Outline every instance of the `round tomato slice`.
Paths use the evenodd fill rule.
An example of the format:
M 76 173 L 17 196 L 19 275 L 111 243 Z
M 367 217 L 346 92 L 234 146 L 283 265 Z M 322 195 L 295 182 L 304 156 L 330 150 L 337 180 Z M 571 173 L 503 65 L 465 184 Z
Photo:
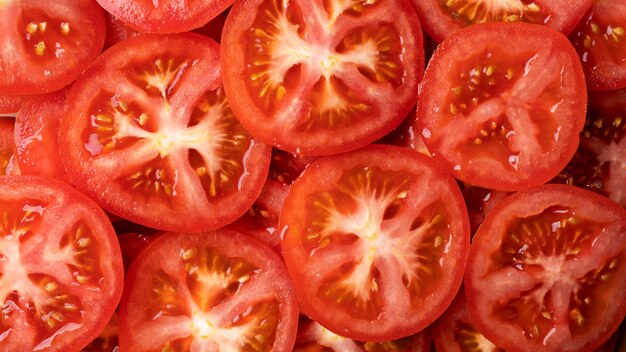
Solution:
M 67 97 L 68 89 L 63 89 L 57 92 L 32 96 L 25 101 L 17 114 L 15 122 L 15 141 L 17 153 L 17 160 L 22 174 L 44 176 L 63 180 L 67 180 L 59 151 L 59 128 L 61 117 L 65 110 L 65 102 Z
M 65 167 L 74 185 L 99 202 L 104 208 L 121 217 L 156 229 L 197 232 L 220 227 L 237 219 L 251 206 L 261 191 L 269 168 L 271 148 L 254 140 L 234 117 L 221 87 L 219 64 L 219 47 L 214 41 L 198 34 L 186 33 L 167 35 L 141 35 L 121 42 L 106 51 L 71 88 L 67 101 L 68 109 L 61 123 L 60 149 Z
M 141 32 L 160 33 L 176 33 L 188 31 L 202 26 L 218 15 L 231 5 L 233 0 L 152 0 L 96 0 L 100 5 L 112 15 L 121 20 L 134 29 Z
M 432 336 L 437 352 L 504 352 L 499 348 L 486 338 L 475 326 L 471 320 L 467 306 L 464 290 L 461 289 L 452 303 L 446 311 L 432 326 Z
M 122 351 L 252 351 L 291 352 L 295 341 L 298 315 L 298 304 L 292 287 L 281 259 L 273 250 L 255 239 L 231 230 L 221 229 L 216 232 L 197 234 L 168 233 L 153 240 L 137 257 L 129 270 L 124 297 L 120 309 L 120 346 Z
M 311 164 L 294 183 L 285 201 L 279 223 L 282 230 L 282 252 L 304 313 L 334 333 L 360 341 L 383 342 L 408 336 L 425 328 L 443 312 L 453 299 L 460 285 L 469 243 L 468 217 L 460 191 L 453 178 L 429 158 L 407 148 L 382 145 L 372 145 L 352 152 L 319 159 Z
M 432 57 L 421 85 L 417 110 L 417 128 L 433 158 L 440 162 L 457 178 L 467 183 L 485 188 L 512 191 L 547 182 L 562 170 L 575 153 L 578 142 L 578 135 L 584 126 L 586 106 L 585 78 L 575 51 L 564 35 L 545 26 L 523 23 L 486 23 L 471 26 L 459 31 L 441 44 Z
M 588 87 L 593 90 L 605 90 L 622 88 L 626 87 L 626 3 L 622 1 L 598 0 L 570 37 L 580 56 L 588 81 Z
M 468 306 L 473 322 L 488 339 L 507 351 L 590 351 L 599 346 L 616 330 L 626 313 L 626 210 L 608 199 L 589 191 L 567 185 L 543 185 L 514 194 L 500 202 L 487 216 L 473 240 L 465 274 L 465 286 Z
M 44 93 L 58 90 L 77 79 L 85 68 L 99 55 L 104 43 L 105 29 L 104 13 L 94 0 L 72 0 L 56 1 L 34 0 L 13 0 L 0 2 L 0 38 L 3 48 L 0 52 L 0 95 L 14 95 Z
M 431 341 L 429 330 L 424 330 L 411 336 L 391 341 L 383 342 L 365 342 L 357 341 L 334 334 L 316 322 L 304 316 L 299 320 L 297 340 L 293 352 L 426 352 L 430 351 Z
M 423 73 L 424 61 L 423 41 L 419 21 L 407 0 L 368 1 L 278 0 L 236 1 L 229 14 L 223 34 L 221 58 L 225 90 L 236 116 L 254 136 L 283 150 L 302 155 L 326 155 L 352 150 L 376 140 L 394 129 L 404 118 L 415 102 L 418 83 Z
M 13 167 L 16 163 L 15 151 L 16 149 L 14 141 L 14 135 L 15 119 L 12 117 L 8 117 L 0 116 L 0 176 L 11 174 Z
M 102 330 L 113 313 L 122 293 L 123 274 L 121 253 L 111 224 L 103 211 L 91 200 L 67 185 L 51 179 L 32 176 L 0 176 L 0 213 L 2 217 L 0 228 L 0 298 L 3 307 L 0 322 L 1 349 L 7 351 L 75 351 L 85 346 Z
M 524 22 L 545 25 L 567 34 L 571 32 L 585 13 L 592 5 L 595 0 L 448 0 L 412 0 L 412 3 L 427 31 L 433 38 L 440 42 L 462 28 L 475 24 L 489 22 Z

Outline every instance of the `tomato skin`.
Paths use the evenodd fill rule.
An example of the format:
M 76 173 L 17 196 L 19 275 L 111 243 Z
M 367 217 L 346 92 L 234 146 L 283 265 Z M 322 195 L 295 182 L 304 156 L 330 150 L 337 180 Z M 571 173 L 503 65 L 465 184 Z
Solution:
M 234 325 L 246 315 L 246 309 L 258 300 L 271 298 L 279 302 L 279 317 L 276 327 L 277 331 L 273 343 L 267 351 L 274 352 L 291 352 L 296 338 L 298 311 L 298 303 L 281 260 L 273 250 L 257 240 L 239 232 L 227 229 L 222 229 L 212 232 L 196 234 L 180 233 L 164 233 L 150 241 L 132 263 L 128 273 L 124 295 L 120 307 L 120 347 L 122 351 L 152 351 L 154 347 L 161 350 L 163 346 L 150 347 L 164 342 L 162 335 L 156 344 L 152 336 L 139 334 L 145 328 L 155 324 L 162 324 L 156 331 L 173 331 L 176 327 L 167 325 L 168 319 L 175 323 L 179 319 L 188 319 L 187 313 L 192 311 L 217 315 L 218 320 L 212 322 L 217 330 L 228 324 Z M 189 283 L 193 281 L 191 275 L 182 267 L 184 251 L 189 248 L 198 249 L 214 249 L 220 260 L 242 260 L 257 268 L 251 279 L 243 284 L 257 285 L 252 289 L 262 291 L 246 292 L 242 287 L 233 294 L 225 294 L 222 300 L 217 297 L 217 305 L 202 305 L 201 294 L 206 293 L 213 296 L 219 290 L 224 291 L 228 288 L 213 287 L 214 291 L 191 290 Z M 155 278 L 159 272 L 165 272 L 175 283 L 177 299 L 172 302 L 174 313 L 168 312 L 152 317 L 149 310 L 151 303 L 163 297 L 153 293 L 150 281 L 156 282 Z M 240 267 L 227 265 L 221 266 L 207 262 L 212 273 L 220 273 L 220 269 L 235 274 Z M 237 294 L 242 290 L 247 298 L 243 301 L 237 301 Z M 233 302 L 232 311 L 223 306 L 230 298 Z M 227 343 L 237 344 L 243 340 L 230 338 Z M 177 334 L 179 341 L 187 337 L 186 332 Z M 198 341 L 208 338 L 194 335 Z M 260 348 L 269 348 L 266 344 Z M 230 346 L 219 346 L 225 348 Z
M 0 114 L 16 114 L 22 104 L 27 98 L 29 96 L 23 95 L 0 95 Z
M 431 159 L 410 149 L 383 145 L 371 145 L 352 152 L 320 158 L 310 164 L 292 186 L 283 207 L 279 222 L 282 230 L 282 253 L 301 305 L 302 311 L 326 328 L 336 334 L 360 341 L 382 342 L 408 336 L 425 328 L 441 314 L 453 299 L 461 283 L 465 258 L 469 245 L 469 225 L 461 194 L 454 180 Z M 433 275 L 426 278 L 410 271 L 419 268 Z M 443 238 L 447 241 L 445 254 L 439 251 Z M 430 224 L 445 227 L 431 232 Z M 422 258 L 415 262 L 411 252 Z M 389 201 L 397 195 L 402 201 Z M 390 297 L 396 297 L 397 302 L 389 302 Z M 425 182 L 430 182 L 427 190 L 423 186 Z M 386 248 L 395 248 L 387 253 Z
M 0 13 L 4 20 L 0 32 L 0 37 L 7 46 L 13 48 L 0 54 L 0 95 L 14 95 L 37 94 L 52 92 L 62 88 L 78 78 L 82 72 L 99 54 L 103 47 L 106 28 L 103 9 L 93 0 L 68 0 L 60 2 L 51 2 L 39 0 L 4 1 Z
M 603 196 L 572 186 L 548 184 L 518 192 L 502 200 L 487 216 L 472 243 L 466 269 L 464 282 L 469 311 L 473 322 L 488 339 L 507 351 L 590 351 L 600 346 L 615 332 L 626 313 L 626 243 L 622 240 L 626 229 L 626 210 Z M 534 324 L 538 332 L 529 331 L 529 324 Z
M 432 156 L 459 180 L 475 186 L 502 191 L 515 191 L 547 182 L 559 173 L 574 155 L 579 142 L 579 134 L 584 126 L 587 96 L 584 73 L 575 51 L 564 35 L 545 26 L 525 23 L 506 23 L 492 22 L 469 26 L 457 32 L 438 47 L 429 63 L 420 86 L 416 126 Z M 552 70 L 547 70 L 548 65 L 555 65 Z M 499 38 L 507 38 L 506 44 Z
M 231 9 L 223 30 L 221 58 L 225 91 L 232 102 L 234 113 L 250 133 L 260 140 L 277 148 L 297 155 L 312 156 L 330 155 L 357 149 L 382 137 L 399 125 L 415 103 L 417 85 L 422 76 L 424 64 L 423 39 L 418 18 L 406 0 L 386 0 L 373 3 L 362 1 L 352 4 L 360 10 L 352 10 L 349 3 L 342 3 L 346 14 L 339 14 L 335 22 L 323 14 L 328 3 L 322 0 L 285 2 L 285 8 L 274 0 L 237 1 Z M 393 56 L 386 64 L 398 71 L 394 76 L 399 83 L 367 76 L 379 75 L 378 71 L 366 74 L 361 71 L 376 70 L 362 63 L 351 62 L 348 49 L 344 58 L 340 48 L 355 41 L 351 34 L 363 40 L 362 47 L 377 45 L 373 36 L 380 32 L 383 37 L 387 31 L 394 34 L 379 40 L 384 43 L 393 42 L 394 54 L 372 50 L 368 53 L 356 52 L 352 56 L 382 57 Z M 291 67 L 280 75 L 280 83 L 269 68 L 261 67 L 263 62 L 284 62 Z M 297 23 L 283 24 L 264 19 L 265 14 L 272 13 L 273 8 L 282 14 L 266 15 L 272 18 L 298 17 Z M 315 53 L 302 59 L 296 55 L 285 58 L 280 55 L 293 49 Z M 293 47 L 281 47 L 283 36 L 291 39 L 298 37 Z M 283 27 L 288 29 L 267 39 L 264 32 Z M 364 11 L 362 23 L 359 16 L 354 11 Z M 365 5 L 380 6 L 369 10 Z M 274 46 L 277 54 L 271 57 Z
M 45 273 L 51 274 L 51 270 L 57 270 L 64 264 L 70 268 L 68 263 L 81 264 L 69 255 L 73 254 L 67 250 L 61 257 L 57 251 L 62 250 L 63 241 L 54 244 L 54 238 L 59 238 L 60 230 L 66 231 L 77 225 L 68 222 L 82 221 L 87 227 L 87 234 L 93 236 L 91 242 L 83 250 L 87 251 L 94 246 L 98 246 L 95 250 L 101 257 L 91 265 L 100 271 L 102 275 L 95 287 L 84 287 L 77 281 L 65 282 L 63 270 L 56 273 L 57 285 L 51 292 L 59 288 L 68 291 L 67 287 L 73 287 L 69 294 L 80 302 L 83 320 L 75 321 L 73 317 L 67 318 L 65 329 L 55 329 L 56 333 L 48 340 L 35 341 L 37 331 L 25 332 L 34 323 L 41 323 L 39 336 L 45 336 L 44 317 L 32 320 L 16 318 L 15 309 L 8 309 L 6 313 L 9 321 L 20 321 L 25 325 L 21 328 L 14 326 L 11 333 L 6 334 L 0 347 L 12 351 L 36 350 L 41 351 L 77 351 L 93 340 L 106 325 L 122 295 L 124 275 L 120 250 L 113 228 L 105 213 L 90 199 L 66 184 L 53 179 L 35 176 L 0 176 L 0 187 L 3 191 L 0 197 L 0 206 L 5 215 L 14 210 L 9 207 L 12 202 L 25 202 L 26 206 L 42 203 L 41 224 L 47 224 L 47 228 L 43 229 L 36 226 L 27 230 L 42 240 L 37 243 L 33 241 L 19 249 L 25 254 L 21 259 L 22 266 L 32 265 L 33 272 L 25 272 L 34 275 Z M 9 283 L 15 290 L 26 283 L 17 281 Z M 27 304 L 32 297 L 20 298 L 18 305 Z M 30 314 L 40 313 L 35 306 L 31 306 Z M 3 275 L 16 274 L 13 267 Z M 3 233 L 3 242 L 7 243 L 6 239 L 11 233 Z M 44 287 L 39 286 L 40 294 L 46 295 Z M 3 246 L 3 256 L 8 253 Z M 78 273 L 68 273 L 71 278 Z M 80 328 L 71 325 L 76 323 Z M 57 256 L 52 260 L 47 258 Z M 6 292 L 7 287 L 1 287 Z

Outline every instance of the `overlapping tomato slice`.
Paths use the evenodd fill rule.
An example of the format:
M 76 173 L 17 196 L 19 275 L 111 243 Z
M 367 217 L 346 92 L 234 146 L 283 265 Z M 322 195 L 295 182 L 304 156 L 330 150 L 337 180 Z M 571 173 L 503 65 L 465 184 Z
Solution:
M 15 119 L 12 117 L 0 116 L 0 176 L 11 174 L 17 164 L 15 153 L 14 133 Z
M 465 288 L 472 321 L 489 340 L 507 351 L 591 351 L 606 341 L 617 328 L 626 313 L 626 243 L 623 238 L 626 231 L 626 210 L 602 196 L 573 186 L 557 185 L 542 185 L 513 195 L 500 202 L 487 216 L 473 240 L 465 276 Z
M 412 3 L 424 25 L 426 31 L 435 39 L 440 42 L 462 28 L 478 23 L 495 22 L 524 22 L 545 25 L 567 34 L 571 32 L 585 13 L 593 4 L 593 0 L 412 0 Z
M 279 223 L 283 232 L 282 251 L 304 312 L 334 333 L 361 341 L 382 342 L 408 336 L 426 327 L 440 315 L 452 300 L 459 287 L 469 241 L 469 225 L 461 194 L 454 180 L 436 165 L 432 160 L 409 149 L 382 145 L 373 145 L 350 153 L 318 159 L 310 165 L 293 185 L 283 207 Z
M 16 117 L 15 124 L 15 139 L 17 159 L 22 175 L 36 175 L 68 180 L 61 159 L 58 147 L 59 143 L 59 125 L 64 112 L 68 89 L 63 89 L 57 92 L 31 96 L 22 105 Z
M 3 349 L 10 351 L 66 351 L 77 350 L 84 346 L 100 332 L 112 314 L 121 295 L 123 278 L 121 254 L 112 227 L 105 214 L 90 200 L 67 185 L 50 179 L 28 176 L 0 176 L 0 256 L 0 301 L 3 309 L 0 318 L 0 334 Z
M 0 95 L 13 95 L 42 93 L 56 91 L 79 77 L 82 72 L 99 54 L 104 44 L 105 30 L 104 13 L 94 0 L 75 0 L 53 1 L 31 0 L 0 1 L 0 38 L 3 44 L 0 53 Z
M 122 350 L 135 351 L 264 351 L 291 352 L 296 336 L 298 305 L 292 288 L 281 260 L 273 250 L 252 238 L 231 230 L 221 229 L 216 232 L 201 234 L 182 234 L 168 233 L 152 241 L 137 258 L 128 275 L 126 292 L 121 304 L 120 319 L 120 346 Z
M 626 3 L 619 1 L 598 0 L 573 32 L 570 37 L 579 54 L 587 77 L 589 88 L 593 90 L 604 90 L 626 88 Z
M 484 23 L 465 28 L 443 42 L 434 53 L 421 84 L 417 112 L 417 128 L 432 156 L 444 165 L 454 176 L 467 183 L 485 188 L 510 191 L 547 182 L 559 173 L 575 153 L 579 132 L 583 129 L 586 107 L 586 91 L 583 70 L 575 52 L 565 36 L 545 26 L 522 23 Z
M 253 135 L 281 149 L 304 155 L 320 155 L 337 153 L 357 148 L 380 138 L 400 123 L 415 102 L 417 85 L 422 75 L 424 57 L 419 20 L 405 0 L 357 1 L 257 0 L 234 4 L 228 17 L 223 35 L 222 65 L 225 89 L 236 115 Z
M 113 47 L 103 54 L 72 87 L 61 127 L 61 151 L 66 169 L 74 184 L 113 213 L 130 220 L 154 228 L 177 231 L 199 231 L 217 228 L 235 220 L 249 208 L 261 191 L 269 165 L 271 148 L 254 140 L 235 118 L 221 87 L 217 44 L 208 38 L 195 34 L 187 33 L 172 35 L 144 35 L 129 39 Z

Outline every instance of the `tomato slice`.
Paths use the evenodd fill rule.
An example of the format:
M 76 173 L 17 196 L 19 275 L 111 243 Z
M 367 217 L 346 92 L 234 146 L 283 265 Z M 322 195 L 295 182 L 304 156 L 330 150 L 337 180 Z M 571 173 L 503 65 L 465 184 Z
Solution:
M 497 203 L 512 193 L 509 192 L 499 191 L 477 187 L 461 183 L 460 186 L 461 191 L 464 197 L 469 216 L 472 237 L 475 234 L 478 228 L 482 223 L 487 213 L 493 209 Z
M 504 352 L 499 348 L 486 338 L 475 326 L 471 320 L 467 306 L 464 290 L 461 289 L 452 303 L 446 311 L 432 326 L 432 335 L 435 347 L 437 352 Z
M 405 337 L 423 329 L 436 319 L 452 301 L 459 287 L 469 243 L 469 225 L 462 196 L 454 180 L 429 158 L 406 148 L 382 145 L 372 145 L 352 152 L 319 159 L 312 163 L 294 183 L 285 201 L 279 223 L 282 230 L 282 252 L 304 312 L 334 333 L 360 341 L 382 342 Z
M 32 176 L 0 176 L 0 213 L 2 217 L 0 229 L 0 300 L 3 306 L 3 313 L 0 317 L 0 335 L 2 339 L 2 349 L 9 351 L 74 351 L 83 347 L 101 331 L 112 314 L 122 293 L 123 275 L 121 254 L 113 229 L 104 212 L 91 200 L 65 184 L 51 179 Z
M 67 102 L 68 109 L 61 123 L 60 149 L 66 169 L 74 185 L 99 202 L 104 208 L 121 217 L 156 229 L 197 232 L 220 227 L 237 219 L 249 208 L 260 193 L 269 167 L 271 147 L 253 140 L 234 117 L 220 85 L 218 44 L 199 34 L 186 33 L 169 35 L 143 35 L 125 40 L 105 52 L 71 88 Z
M 28 95 L 0 95 L 0 114 L 16 114 L 23 102 L 27 99 Z
M 280 254 L 280 232 L 278 228 L 278 223 L 283 204 L 289 190 L 289 186 L 268 178 L 259 197 L 252 206 L 243 216 L 233 223 L 229 225 L 230 228 L 249 235 L 259 240 L 269 246 L 275 249 Z
M 106 25 L 106 34 L 105 38 L 104 49 L 107 49 L 119 42 L 132 37 L 136 36 L 141 33 L 128 27 L 125 23 L 109 13 L 105 13 Z
M 626 313 L 626 242 L 623 237 L 626 232 L 626 210 L 606 198 L 589 191 L 567 185 L 543 185 L 516 193 L 500 202 L 487 216 L 473 240 L 465 274 L 465 284 L 468 306 L 473 322 L 488 339 L 507 351 L 590 351 L 605 342 L 618 327 Z
M 430 351 L 431 339 L 429 330 L 425 330 L 411 336 L 396 340 L 391 341 L 374 343 L 357 341 L 334 334 L 316 322 L 306 317 L 302 316 L 299 321 L 297 338 L 293 352 L 426 352 Z
M 102 7 L 111 14 L 124 22 L 133 29 L 141 32 L 160 33 L 176 33 L 188 31 L 202 26 L 225 10 L 234 0 L 186 0 L 182 2 L 177 0 L 96 0 Z
M 122 351 L 262 351 L 291 352 L 296 337 L 298 305 L 293 289 L 280 258 L 273 250 L 255 239 L 231 230 L 222 229 L 215 232 L 200 234 L 182 234 L 168 233 L 152 241 L 135 260 L 128 273 L 127 285 L 120 309 L 120 346 Z
M 355 149 L 374 141 L 388 133 L 400 123 L 415 102 L 417 87 L 424 65 L 424 55 L 419 21 L 407 0 L 368 1 L 255 0 L 246 2 L 236 2 L 231 9 L 223 33 L 222 67 L 226 93 L 232 103 L 234 113 L 254 136 L 283 150 L 302 155 L 327 155 Z
M 475 24 L 490 22 L 524 22 L 545 25 L 567 34 L 571 32 L 585 13 L 592 5 L 595 0 L 449 0 L 412 0 L 412 3 L 422 22 L 426 31 L 435 39 L 440 42 L 462 28 Z
M 592 90 L 606 90 L 622 88 L 626 87 L 626 3 L 618 1 L 597 0 L 592 8 L 574 31 L 570 37 L 580 56 L 588 81 L 588 87 Z
M 590 92 L 588 107 L 588 114 L 584 129 L 581 135 L 581 142 L 576 154 L 566 167 L 554 180 L 556 182 L 579 186 L 604 195 L 626 208 L 626 155 L 626 120 L 624 114 L 626 110 L 626 89 L 612 91 Z
M 417 128 L 432 156 L 444 165 L 457 178 L 467 183 L 485 188 L 510 191 L 547 182 L 559 173 L 575 153 L 578 142 L 578 134 L 583 129 L 586 107 L 586 93 L 584 75 L 575 51 L 565 36 L 545 26 L 522 23 L 494 23 L 472 25 L 456 33 L 441 44 L 432 57 L 421 85 L 417 110 Z
M 55 1 L 33 0 L 15 0 L 0 2 L 0 38 L 4 46 L 0 53 L 0 95 L 14 95 L 44 93 L 59 90 L 79 77 L 81 73 L 99 54 L 103 46 L 105 34 L 104 12 L 94 0 L 73 0 Z
M 22 175 L 37 175 L 60 179 L 66 181 L 68 178 L 62 163 L 59 151 L 59 128 L 61 117 L 64 112 L 68 89 L 63 89 L 53 93 L 30 96 L 24 103 L 17 114 L 15 122 L 15 141 L 17 152 L 17 159 Z

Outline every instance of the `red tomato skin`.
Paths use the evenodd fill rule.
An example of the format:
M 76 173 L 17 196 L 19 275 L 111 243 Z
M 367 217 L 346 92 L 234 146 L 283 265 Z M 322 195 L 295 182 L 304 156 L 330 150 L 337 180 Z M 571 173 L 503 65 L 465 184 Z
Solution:
M 465 289 L 470 318 L 479 330 L 490 340 L 506 351 L 518 352 L 533 351 L 549 352 L 562 351 L 566 352 L 585 351 L 592 351 L 601 346 L 618 328 L 626 313 L 626 279 L 621 284 L 623 290 L 617 290 L 607 305 L 612 311 L 595 312 L 606 317 L 607 320 L 592 338 L 587 337 L 583 345 L 579 342 L 583 337 L 572 339 L 557 346 L 553 343 L 546 345 L 532 344 L 523 340 L 523 334 L 514 327 L 507 326 L 501 321 L 487 321 L 481 318 L 484 307 L 477 307 L 482 303 L 479 299 L 479 287 L 481 279 L 477 277 L 488 270 L 491 261 L 482 262 L 476 259 L 480 254 L 484 259 L 484 254 L 496 243 L 502 242 L 501 235 L 496 238 L 487 238 L 490 232 L 502 233 L 507 220 L 495 220 L 502 212 L 523 216 L 532 216 L 555 204 L 566 206 L 585 206 L 586 202 L 593 208 L 587 213 L 579 211 L 578 215 L 590 220 L 613 218 L 615 222 L 611 224 L 613 233 L 626 234 L 626 210 L 607 198 L 590 191 L 573 186 L 554 184 L 547 184 L 529 188 L 523 191 L 517 192 L 499 202 L 487 216 L 475 237 L 468 257 L 463 285 Z M 622 266 L 616 274 L 626 277 L 626 267 L 623 263 L 626 259 L 626 242 L 616 242 L 614 246 L 621 246 L 621 252 L 618 256 Z M 486 296 L 497 294 L 497 288 L 489 288 L 494 291 Z M 484 291 L 480 295 L 485 296 Z
M 538 185 L 548 182 L 564 168 L 575 153 L 579 142 L 579 133 L 584 128 L 587 96 L 584 72 L 574 49 L 563 34 L 545 26 L 520 22 L 510 23 L 491 22 L 472 25 L 459 31 L 438 46 L 429 63 L 419 89 L 417 109 L 416 133 L 422 135 L 426 146 L 435 160 L 446 168 L 456 178 L 471 185 L 494 190 L 511 192 Z M 450 157 L 457 157 L 464 154 L 457 150 L 448 156 L 439 151 L 442 139 L 455 134 L 450 131 L 455 129 L 454 118 L 468 118 L 464 116 L 445 117 L 444 112 L 450 107 L 437 105 L 444 102 L 451 86 L 447 79 L 441 75 L 449 71 L 451 76 L 455 66 L 464 62 L 463 58 L 451 55 L 451 52 L 473 54 L 480 52 L 469 52 L 473 47 L 463 51 L 463 43 L 472 39 L 481 38 L 480 43 L 498 43 L 497 39 L 509 36 L 541 38 L 552 45 L 554 52 L 558 52 L 567 58 L 568 67 L 572 70 L 563 74 L 571 83 L 567 92 L 571 106 L 571 111 L 566 111 L 568 119 L 562 119 L 559 130 L 555 131 L 559 141 L 549 150 L 538 156 L 525 166 L 519 165 L 514 173 L 503 164 L 496 172 L 490 167 L 472 167 L 473 158 L 465 157 L 471 162 L 455 166 Z M 447 118 L 448 122 L 443 122 L 439 120 Z M 440 140 L 433 142 L 435 136 Z M 469 139 L 466 145 L 472 145 Z M 534 130 L 541 129 L 537 125 Z M 475 121 L 476 125 L 483 122 Z M 501 49 L 496 47 L 493 51 Z

